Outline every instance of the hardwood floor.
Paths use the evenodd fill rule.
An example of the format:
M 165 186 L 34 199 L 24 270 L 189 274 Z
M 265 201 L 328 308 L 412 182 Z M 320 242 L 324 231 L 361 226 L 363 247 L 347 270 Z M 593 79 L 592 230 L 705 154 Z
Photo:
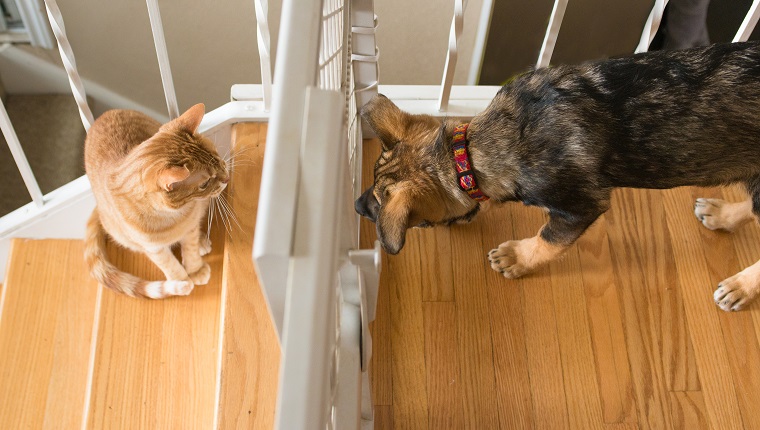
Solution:
M 760 259 L 760 227 L 749 224 L 733 234 L 707 231 L 692 214 L 695 197 L 720 197 L 734 202 L 745 198 L 741 190 L 680 188 L 673 190 L 616 190 L 611 207 L 560 260 L 523 279 L 509 281 L 490 269 L 484 254 L 505 240 L 532 237 L 546 220 L 542 211 L 513 203 L 489 210 L 467 225 L 409 230 L 405 248 L 396 256 L 385 256 L 376 320 L 372 326 L 374 348 L 371 371 L 377 429 L 708 429 L 760 429 L 760 410 L 755 405 L 760 396 L 760 302 L 741 312 L 725 313 L 715 306 L 711 295 L 719 282 Z M 364 164 L 365 186 L 371 182 L 372 168 L 379 150 L 377 142 L 365 141 Z M 374 225 L 362 219 L 362 243 L 366 248 L 375 238 Z

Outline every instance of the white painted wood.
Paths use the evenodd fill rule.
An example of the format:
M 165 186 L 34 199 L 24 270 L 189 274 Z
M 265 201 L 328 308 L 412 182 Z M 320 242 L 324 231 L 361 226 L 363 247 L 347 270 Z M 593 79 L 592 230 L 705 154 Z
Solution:
M 748 40 L 752 33 L 760 17 L 760 0 L 754 0 L 750 8 L 732 42 L 742 42 Z
M 82 122 L 87 131 L 95 120 L 88 104 L 87 98 L 82 80 L 77 70 L 75 58 L 66 34 L 63 18 L 55 0 L 44 0 L 49 21 L 57 42 L 61 59 L 68 76 L 71 90 L 77 104 Z
M 646 22 L 638 45 L 635 50 L 635 53 L 647 52 L 650 45 L 659 27 L 664 13 L 664 9 L 668 2 L 668 0 L 655 0 L 655 3 L 650 13 Z
M 447 56 L 445 61 L 442 81 L 440 91 L 438 106 L 439 111 L 447 111 L 451 88 L 458 57 L 458 42 L 462 32 L 463 26 L 463 17 L 467 2 L 463 0 L 454 0 L 454 15 L 451 26 L 448 45 Z
M 146 0 L 153 37 L 166 101 L 170 119 L 176 119 L 179 115 L 179 111 L 166 44 L 160 12 L 157 0 Z
M 494 0 L 483 0 L 481 7 L 481 11 L 473 51 L 468 77 L 467 84 L 472 86 L 477 85 L 485 51 L 486 45 L 493 9 Z
M 5 216 L 0 219 L 0 283 L 4 279 L 11 239 L 15 237 L 39 239 L 54 238 L 83 239 L 86 222 L 96 203 L 91 192 L 89 181 L 83 176 L 46 195 L 46 204 L 41 208 L 31 203 Z
M 321 20 L 322 2 L 299 2 L 295 0 L 285 0 L 282 7 L 278 49 L 289 55 L 277 55 L 273 91 L 272 115 L 269 124 L 262 173 L 260 201 L 257 217 L 253 255 L 278 333 L 282 334 L 282 318 L 285 301 L 285 289 L 294 234 L 295 209 L 298 183 L 297 170 L 302 142 L 306 137 L 303 130 L 305 88 L 316 85 L 318 49 L 318 37 Z
M 55 49 L 55 41 L 48 20 L 43 11 L 44 8 L 41 0 L 17 0 L 16 4 L 25 28 L 28 33 L 31 42 L 33 46 L 38 46 L 47 49 Z
M 271 106 L 272 88 L 271 56 L 270 51 L 271 50 L 270 35 L 268 20 L 268 0 L 254 0 L 257 28 L 257 38 L 262 84 L 262 92 L 265 111 L 269 111 Z
M 307 92 L 306 108 L 304 121 L 305 133 L 309 138 L 302 148 L 301 162 L 297 164 L 299 172 L 297 209 L 295 219 L 295 239 L 287 285 L 287 300 L 285 308 L 282 341 L 282 362 L 280 368 L 280 386 L 276 416 L 276 428 L 282 430 L 323 428 L 329 417 L 329 380 L 334 345 L 328 343 L 335 331 L 333 311 L 336 301 L 338 227 L 336 221 L 339 210 L 341 175 L 345 174 L 347 152 L 342 147 L 342 114 L 344 100 L 340 93 L 311 88 Z M 271 202 L 260 199 L 259 204 Z
M 567 6 L 569 0 L 555 0 L 549 23 L 547 29 L 542 45 L 536 67 L 537 69 L 548 66 L 550 62 L 556 43 Z

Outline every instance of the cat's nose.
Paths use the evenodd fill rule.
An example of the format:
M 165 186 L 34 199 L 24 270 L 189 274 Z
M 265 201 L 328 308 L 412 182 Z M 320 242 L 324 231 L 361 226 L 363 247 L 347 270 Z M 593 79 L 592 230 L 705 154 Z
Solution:
M 223 184 L 227 184 L 229 181 L 229 177 L 222 179 L 220 179 L 220 182 Z

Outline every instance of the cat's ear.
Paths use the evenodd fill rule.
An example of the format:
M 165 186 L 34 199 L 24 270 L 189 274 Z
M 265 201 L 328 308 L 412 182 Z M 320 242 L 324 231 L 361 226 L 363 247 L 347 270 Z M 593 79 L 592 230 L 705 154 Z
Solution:
M 178 183 L 183 181 L 190 176 L 190 170 L 185 166 L 170 166 L 160 172 L 158 176 L 159 185 L 166 191 L 172 191 Z
M 205 107 L 202 102 L 191 107 L 180 116 L 174 120 L 164 125 L 162 129 L 170 127 L 173 128 L 177 128 L 190 133 L 195 133 L 197 130 L 202 120 L 205 113 Z

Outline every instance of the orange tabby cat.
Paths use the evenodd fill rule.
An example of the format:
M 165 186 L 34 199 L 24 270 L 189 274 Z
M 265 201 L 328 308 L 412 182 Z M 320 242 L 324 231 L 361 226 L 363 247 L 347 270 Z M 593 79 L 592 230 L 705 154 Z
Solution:
M 163 125 L 137 111 L 115 110 L 106 112 L 95 121 L 88 133 L 85 143 L 85 166 L 96 201 L 96 208 L 88 221 L 85 242 L 85 259 L 92 275 L 99 283 L 115 291 L 132 296 L 159 298 L 189 294 L 195 285 L 207 284 L 211 269 L 201 258 L 210 251 L 210 243 L 201 238 L 200 223 L 207 213 L 211 198 L 218 196 L 226 186 L 229 178 L 225 162 L 219 156 L 212 142 L 196 132 L 204 113 L 204 104 L 196 104 L 177 119 Z M 146 254 L 163 272 L 168 280 L 149 282 L 120 271 L 107 260 L 105 251 L 106 233 L 116 242 L 129 249 Z M 178 242 L 181 246 L 182 264 L 175 258 L 170 247 Z

